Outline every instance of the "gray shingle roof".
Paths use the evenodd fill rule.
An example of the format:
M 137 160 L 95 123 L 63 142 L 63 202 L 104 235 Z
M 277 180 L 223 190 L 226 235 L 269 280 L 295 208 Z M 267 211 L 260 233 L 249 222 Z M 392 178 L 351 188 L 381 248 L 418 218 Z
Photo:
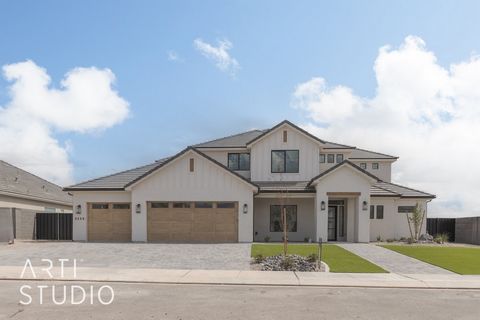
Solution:
M 61 187 L 26 171 L 0 160 L 0 193 L 21 198 L 24 197 L 33 198 L 47 202 L 52 202 L 67 205 L 72 205 L 72 197 L 67 193 L 63 191 Z
M 253 130 L 245 132 L 213 140 L 195 145 L 192 147 L 199 148 L 218 148 L 235 147 L 233 148 L 241 147 L 245 147 L 248 142 L 254 139 L 259 136 L 265 132 L 265 130 Z
M 169 159 L 170 158 L 164 158 L 149 164 L 132 169 L 93 179 L 71 186 L 65 188 L 66 191 L 73 190 L 123 190 L 126 185 L 131 182 L 142 176 L 153 169 Z
M 381 153 L 371 151 L 357 148 L 351 150 L 350 159 L 388 159 L 395 160 L 399 158 L 397 157 Z
M 435 195 L 431 194 L 418 190 L 396 184 L 382 181 L 380 181 L 374 185 L 371 189 L 371 196 L 400 196 L 403 198 L 435 198 Z

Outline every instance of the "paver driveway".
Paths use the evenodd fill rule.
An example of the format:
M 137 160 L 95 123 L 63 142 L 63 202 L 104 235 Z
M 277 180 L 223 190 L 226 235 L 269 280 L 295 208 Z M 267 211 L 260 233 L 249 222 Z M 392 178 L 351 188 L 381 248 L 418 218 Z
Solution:
M 454 274 L 451 272 L 444 269 L 424 262 L 401 254 L 373 244 L 351 243 L 343 243 L 338 245 L 352 252 L 357 255 L 374 263 L 388 271 L 403 274 Z
M 40 263 L 42 258 L 55 260 L 61 258 L 76 259 L 79 267 L 149 268 L 175 269 L 250 270 L 250 244 L 235 243 L 231 244 L 165 244 L 143 243 L 91 243 L 69 242 L 17 242 L 13 245 L 0 245 L 0 266 L 23 266 L 28 257 L 34 265 Z

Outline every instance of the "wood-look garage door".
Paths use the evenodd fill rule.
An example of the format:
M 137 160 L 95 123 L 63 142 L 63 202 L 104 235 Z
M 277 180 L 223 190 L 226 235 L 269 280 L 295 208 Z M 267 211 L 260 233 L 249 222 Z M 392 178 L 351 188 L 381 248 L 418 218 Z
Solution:
M 88 206 L 88 241 L 131 241 L 131 212 L 130 203 L 90 203 Z
M 169 242 L 200 242 L 204 243 L 227 242 L 238 242 L 237 225 L 237 220 L 238 204 L 235 202 L 148 202 L 147 225 L 148 241 Z

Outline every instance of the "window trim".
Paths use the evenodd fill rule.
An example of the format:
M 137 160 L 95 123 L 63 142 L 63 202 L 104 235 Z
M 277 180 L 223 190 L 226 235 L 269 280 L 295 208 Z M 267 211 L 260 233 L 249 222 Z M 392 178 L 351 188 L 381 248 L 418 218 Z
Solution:
M 374 220 L 375 218 L 375 205 L 370 205 L 370 220 Z
M 227 168 L 234 171 L 250 171 L 251 165 L 251 158 L 250 153 L 246 152 L 233 152 L 227 154 Z M 248 169 L 241 169 L 240 164 L 240 155 L 243 155 L 241 154 L 248 155 L 249 162 L 248 163 Z M 229 166 L 229 162 L 231 154 L 233 157 L 233 155 L 236 156 L 237 160 L 237 168 L 232 168 Z
M 300 156 L 299 149 L 287 149 L 285 150 L 271 150 L 271 173 L 299 173 L 300 165 Z M 288 152 L 289 151 L 293 151 L 297 152 L 298 156 L 298 162 L 297 171 L 291 171 L 287 172 L 286 170 L 287 166 L 286 156 L 286 152 Z M 276 152 L 282 152 L 284 156 L 284 160 L 283 171 L 273 171 L 273 153 Z
M 372 162 L 372 170 L 379 170 L 379 163 L 378 162 L 374 162 L 373 164 Z
M 377 205 L 376 208 L 376 219 L 381 220 L 385 219 L 384 218 L 384 205 Z M 378 214 L 379 212 L 379 208 L 381 208 L 381 214 L 382 212 L 380 219 Z
M 359 163 L 359 167 L 363 170 L 366 170 L 367 168 L 367 163 L 365 162 L 361 162 L 363 163 Z
M 272 208 L 275 207 L 280 207 L 280 211 L 283 207 L 294 207 L 295 209 L 295 218 L 296 216 L 295 223 L 295 230 L 291 231 L 287 230 L 287 234 L 289 232 L 298 232 L 298 206 L 296 205 L 284 205 L 272 204 L 270 205 L 269 218 L 269 232 L 275 233 L 282 232 L 283 232 L 283 230 L 277 231 L 272 231 Z M 281 214 L 282 211 L 281 210 L 280 213 Z

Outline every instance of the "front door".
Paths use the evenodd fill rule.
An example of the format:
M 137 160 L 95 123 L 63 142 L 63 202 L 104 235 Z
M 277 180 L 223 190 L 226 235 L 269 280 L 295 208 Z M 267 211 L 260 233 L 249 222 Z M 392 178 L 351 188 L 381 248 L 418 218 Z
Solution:
M 337 239 L 337 206 L 329 206 L 328 209 L 328 241 L 336 241 Z

